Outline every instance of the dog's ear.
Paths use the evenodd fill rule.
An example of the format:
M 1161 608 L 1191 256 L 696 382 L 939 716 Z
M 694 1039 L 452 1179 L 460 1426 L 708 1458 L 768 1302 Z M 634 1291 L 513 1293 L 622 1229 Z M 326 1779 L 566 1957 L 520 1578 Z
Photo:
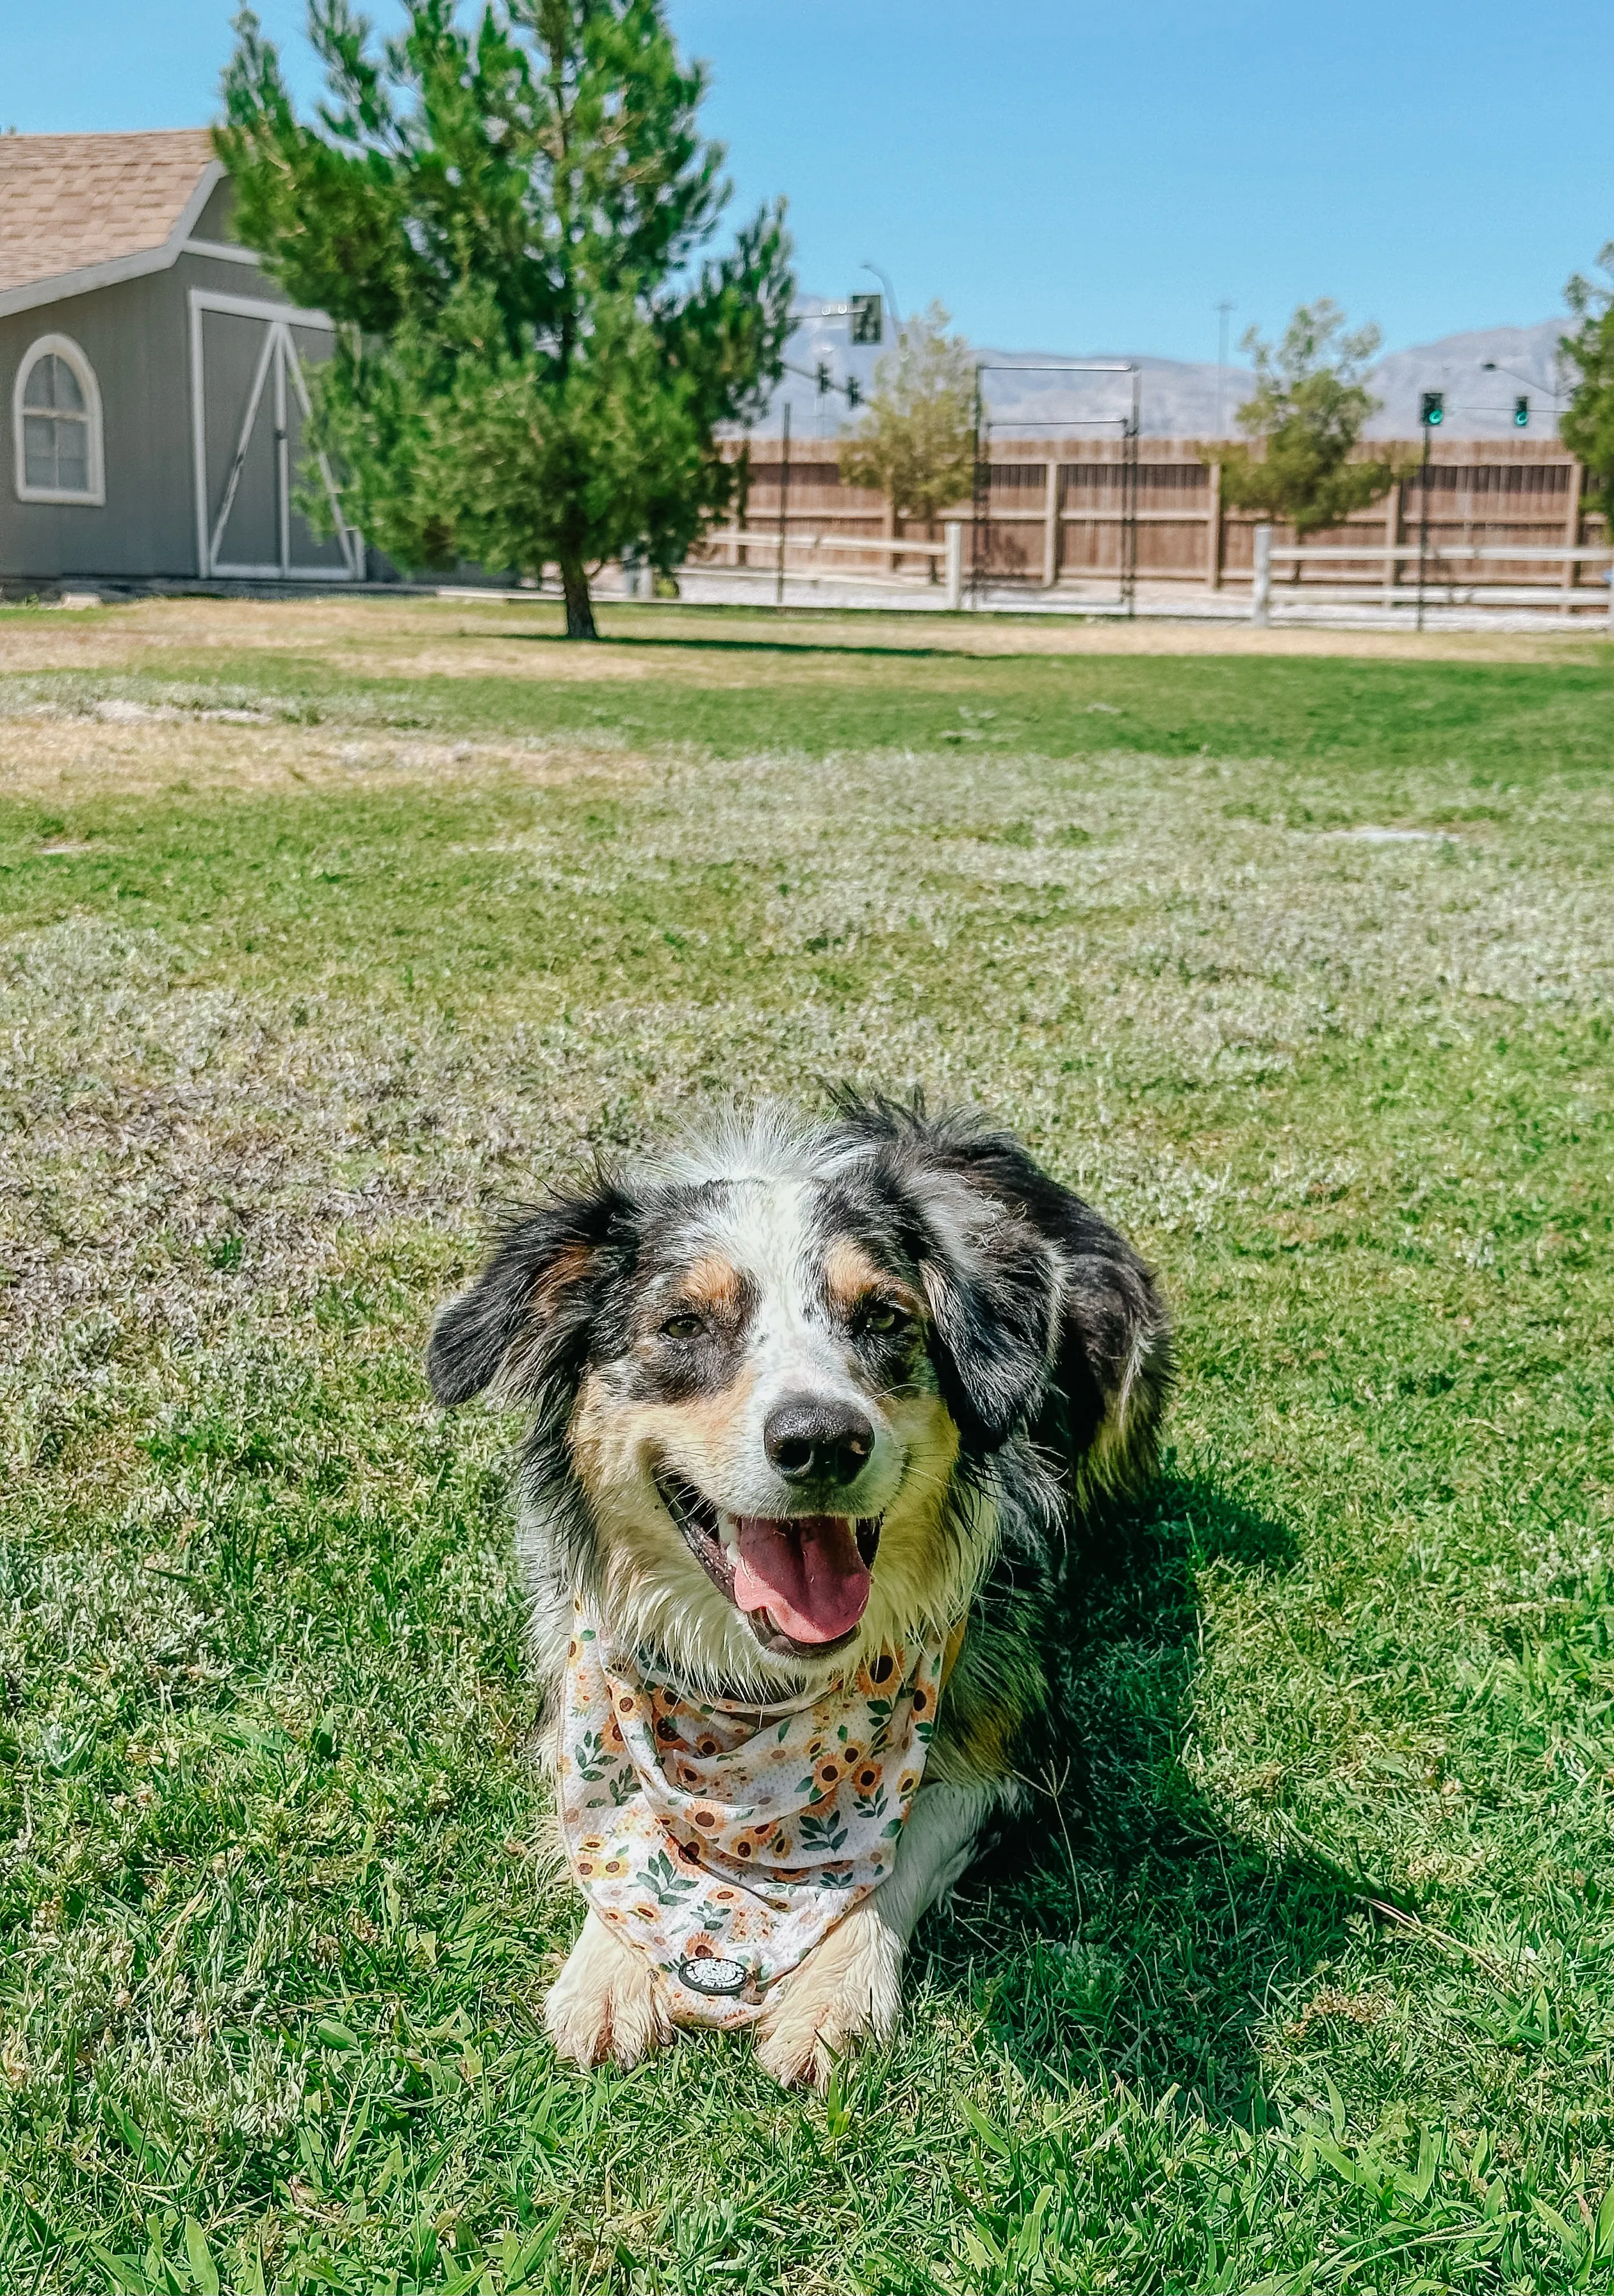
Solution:
M 438 1311 L 427 1350 L 426 1369 L 432 1393 L 439 1403 L 456 1406 L 494 1386 L 503 1398 L 533 1399 L 554 1379 L 580 1378 L 592 1329 L 606 1287 L 631 1249 L 630 1204 L 621 1191 L 603 1175 L 592 1188 L 559 1195 L 543 1206 L 512 1214 L 503 1221 L 492 1252 L 471 1289 Z
M 938 1365 L 945 1398 L 970 1444 L 989 1450 L 1023 1419 L 1041 1447 L 1064 1457 L 1073 1474 L 1115 1485 L 1135 1479 L 1152 1464 L 1156 1428 L 1171 1378 L 1170 1324 L 1151 1272 L 1123 1238 L 1087 1205 L 1045 1174 L 1016 1139 L 961 1110 L 929 1114 L 921 1095 L 905 1104 L 838 1092 L 836 1135 L 902 1191 L 932 1240 L 918 1247 L 923 1280 L 946 1359 Z
M 979 1456 L 996 1449 L 1019 1424 L 1036 1418 L 1056 1357 L 1060 1280 L 1058 1257 L 1030 1224 L 956 1172 L 938 1166 L 926 1172 L 922 1168 L 906 1175 L 908 1200 L 914 1212 L 914 1252 L 934 1332 L 933 1355 L 943 1399 L 960 1431 L 963 1450 Z
M 1076 1475 L 1112 1488 L 1133 1485 L 1153 1466 L 1158 1427 L 1173 1375 L 1169 1320 L 1151 1273 L 1137 1255 L 1085 1206 L 1079 1206 L 1090 1232 L 1077 1239 L 1089 1248 L 1069 1250 L 1064 1263 L 1060 1346 L 1044 1438 L 1064 1454 Z
M 1059 1335 L 1061 1258 L 1036 1226 L 996 1191 L 981 1185 L 958 1149 L 947 1120 L 929 1120 L 920 1100 L 907 1105 L 837 1093 L 837 1118 L 825 1135 L 832 1162 L 840 1159 L 872 1193 L 871 1208 L 914 1267 L 930 1316 L 932 1357 L 941 1396 L 960 1432 L 963 1453 L 980 1458 L 1001 1447 L 1016 1427 L 1037 1418 L 1055 1365 Z

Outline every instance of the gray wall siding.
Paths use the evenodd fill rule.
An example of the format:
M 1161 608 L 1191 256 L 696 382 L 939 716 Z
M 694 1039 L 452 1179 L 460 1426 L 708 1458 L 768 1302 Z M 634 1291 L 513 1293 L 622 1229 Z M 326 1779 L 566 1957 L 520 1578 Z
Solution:
M 0 573 L 48 578 L 64 576 L 181 574 L 194 570 L 183 328 L 175 326 L 173 275 L 155 274 L 0 319 L 0 404 L 4 414 L 0 502 Z M 103 411 L 105 503 L 102 507 L 19 502 L 12 412 L 16 376 L 29 348 L 42 334 L 65 333 L 79 345 L 95 372 Z
M 254 266 L 186 255 L 165 270 L 0 319 L 0 577 L 51 581 L 67 578 L 184 578 L 198 572 L 193 462 L 188 290 L 193 287 L 279 304 L 288 299 Z M 105 505 L 26 503 L 18 499 L 12 407 L 17 373 L 33 342 L 49 332 L 68 335 L 79 345 L 96 373 L 103 412 Z M 209 410 L 209 432 L 228 418 Z M 219 194 L 214 194 L 202 222 L 214 218 Z
M 217 185 L 208 200 L 193 228 L 193 237 L 220 241 L 233 237 L 229 226 L 234 202 L 233 184 L 226 176 Z

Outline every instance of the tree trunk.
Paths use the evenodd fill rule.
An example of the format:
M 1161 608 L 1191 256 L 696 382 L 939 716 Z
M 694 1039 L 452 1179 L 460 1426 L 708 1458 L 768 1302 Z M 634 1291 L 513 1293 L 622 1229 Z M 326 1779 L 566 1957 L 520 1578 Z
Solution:
M 586 571 L 580 559 L 561 558 L 560 567 L 566 607 L 566 635 L 569 639 L 595 640 L 598 636 L 592 608 Z

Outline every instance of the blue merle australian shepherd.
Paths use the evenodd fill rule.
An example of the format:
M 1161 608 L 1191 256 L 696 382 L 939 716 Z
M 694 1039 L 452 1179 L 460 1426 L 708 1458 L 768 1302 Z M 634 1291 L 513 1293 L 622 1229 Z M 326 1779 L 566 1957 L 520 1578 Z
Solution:
M 456 1405 L 485 1390 L 532 1414 L 519 1475 L 520 1536 L 562 1842 L 588 1912 L 546 2005 L 555 2045 L 578 2064 L 631 2063 L 687 2024 L 751 2025 L 763 2062 L 783 2082 L 823 2082 L 843 2049 L 894 2026 L 904 1953 L 922 1915 L 958 1880 L 987 1824 L 1027 1824 L 1020 1747 L 1046 1705 L 1047 1594 L 1065 1529 L 1092 1495 L 1147 1473 L 1171 1371 L 1167 1318 L 1151 1272 L 1114 1228 L 1041 1169 L 1012 1136 L 966 1115 L 846 1094 L 822 1123 L 772 1110 L 725 1120 L 663 1156 L 603 1171 L 504 1222 L 481 1275 L 438 1316 L 427 1366 L 436 1397 Z

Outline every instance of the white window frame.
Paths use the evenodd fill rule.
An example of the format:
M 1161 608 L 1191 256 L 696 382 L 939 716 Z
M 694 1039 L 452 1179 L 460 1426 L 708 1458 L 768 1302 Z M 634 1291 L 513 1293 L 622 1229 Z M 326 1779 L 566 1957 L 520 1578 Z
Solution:
M 66 334 L 50 333 L 36 339 L 24 354 L 17 371 L 12 395 L 12 429 L 14 492 L 19 501 L 94 507 L 105 506 L 103 427 L 102 400 L 94 371 L 80 346 Z M 29 378 L 40 359 L 52 354 L 62 359 L 74 373 L 84 397 L 87 434 L 87 488 L 83 490 L 31 486 L 27 482 L 24 429 L 24 396 Z M 48 410 L 31 409 L 35 414 Z

